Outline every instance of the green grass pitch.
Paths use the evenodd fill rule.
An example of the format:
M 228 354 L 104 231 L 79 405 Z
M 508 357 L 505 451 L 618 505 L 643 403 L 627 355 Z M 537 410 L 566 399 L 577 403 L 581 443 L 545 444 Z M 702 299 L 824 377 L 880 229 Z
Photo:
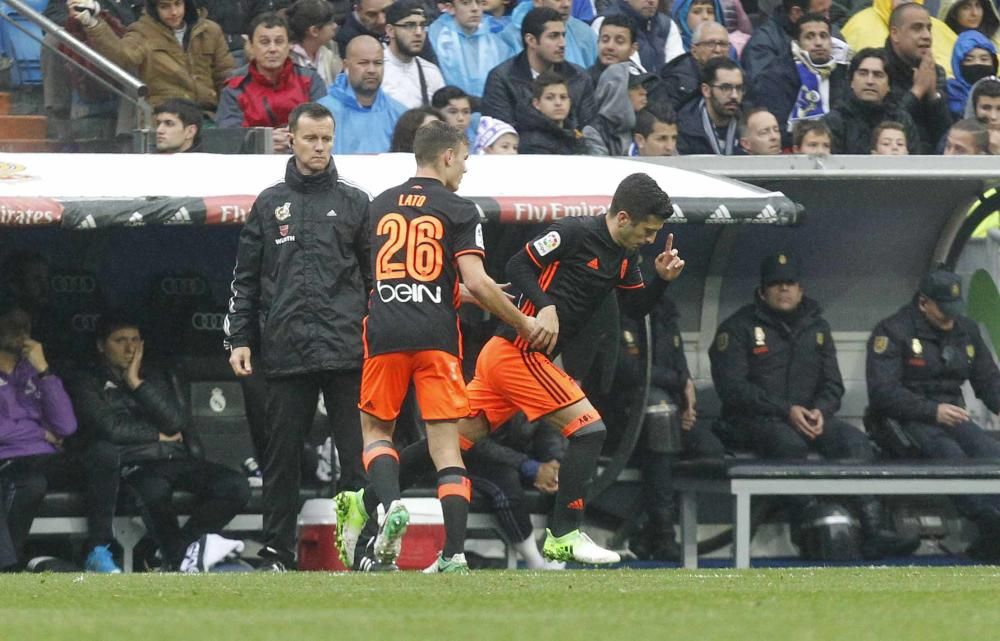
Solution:
M 426 576 L 415 573 L 360 575 L 322 573 L 104 576 L 100 575 L 0 575 L 0 638 L 4 641 L 92 640 L 137 641 L 179 640 L 238 641 L 270 640 L 313 641 L 428 639 L 434 641 L 563 639 L 733 641 L 989 640 L 1000 638 L 1000 567 L 953 567 L 947 568 L 727 570 L 575 571 L 546 573 L 485 571 L 466 576 Z

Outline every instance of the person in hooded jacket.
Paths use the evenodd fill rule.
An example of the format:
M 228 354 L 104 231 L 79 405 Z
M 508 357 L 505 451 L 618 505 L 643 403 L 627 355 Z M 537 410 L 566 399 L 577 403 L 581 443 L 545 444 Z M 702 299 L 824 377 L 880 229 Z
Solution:
M 960 35 L 970 30 L 977 31 L 992 41 L 995 45 L 1000 45 L 1000 14 L 991 0 L 942 0 L 936 17 L 945 23 L 955 34 Z
M 1000 80 L 993 78 L 983 78 L 975 83 L 972 87 L 965 108 L 963 118 L 976 118 L 988 126 L 990 139 L 990 153 L 994 155 L 1000 155 Z M 985 237 L 985 232 L 982 224 L 977 232 L 978 237 Z M 981 229 L 982 233 L 978 234 Z
M 605 156 L 627 156 L 633 140 L 637 112 L 645 108 L 647 100 L 644 84 L 656 78 L 650 74 L 642 74 L 629 62 L 613 64 L 603 72 L 597 86 L 596 99 L 598 106 L 598 116 L 592 123 L 584 127 L 583 134 L 589 154 Z
M 138 69 L 138 74 L 149 90 L 148 102 L 154 107 L 170 98 L 184 98 L 194 102 L 207 112 L 214 114 L 218 104 L 221 87 L 234 65 L 227 40 L 221 28 L 213 21 L 199 17 L 195 0 L 147 0 L 146 13 L 130 25 L 123 36 L 117 36 L 101 15 L 101 8 L 96 0 L 68 0 L 69 15 L 84 26 L 90 46 L 113 62 L 127 69 Z
M 842 33 L 852 51 L 885 46 L 886 41 L 889 36 L 890 15 L 897 3 L 892 0 L 874 0 L 871 6 L 853 15 L 843 27 Z M 931 49 L 935 63 L 943 68 L 950 74 L 950 60 L 957 36 L 947 24 L 931 16 L 931 32 L 932 40 Z M 919 0 L 916 4 L 923 4 L 923 0 Z
M 722 404 L 722 415 L 736 442 L 766 459 L 805 459 L 813 451 L 826 458 L 873 462 L 876 456 L 871 443 L 862 431 L 835 416 L 845 392 L 830 326 L 823 316 L 819 303 L 803 294 L 801 261 L 789 252 L 769 255 L 761 263 L 760 286 L 756 289 L 753 302 L 743 307 L 721 323 L 709 351 L 712 378 Z M 886 526 L 880 502 L 870 495 L 857 497 L 863 536 L 861 551 L 866 558 L 879 558 L 893 554 L 910 554 L 920 544 L 917 537 L 901 537 Z M 811 499 L 795 496 L 787 501 L 793 509 L 794 522 Z
M 487 78 L 490 72 L 517 52 L 500 32 L 493 31 L 488 21 L 483 20 L 481 8 L 476 0 L 450 0 L 442 5 L 447 9 L 428 27 L 427 38 L 438 56 L 440 70 L 446 84 L 459 87 L 470 95 L 479 97 L 484 95 Z
M 334 146 L 334 154 L 386 153 L 389 149 L 396 123 L 406 110 L 404 106 L 390 97 L 381 88 L 383 73 L 384 48 L 371 36 L 358 36 L 348 44 L 345 62 L 345 72 L 340 75 L 325 97 L 317 101 L 333 113 L 337 129 Z
M 693 31 L 703 22 L 714 22 L 722 24 L 723 9 L 719 0 L 681 0 L 671 8 L 680 29 L 685 52 L 691 53 Z
M 996 75 L 998 67 L 997 49 L 993 42 L 977 30 L 967 30 L 959 36 L 952 58 L 952 69 L 954 77 L 948 80 L 946 85 L 949 110 L 956 119 L 963 119 L 972 86 L 981 79 Z

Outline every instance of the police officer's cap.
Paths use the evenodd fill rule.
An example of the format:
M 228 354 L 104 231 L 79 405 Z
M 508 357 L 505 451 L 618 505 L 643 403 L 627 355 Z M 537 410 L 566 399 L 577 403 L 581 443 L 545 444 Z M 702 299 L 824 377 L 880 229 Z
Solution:
M 962 294 L 962 287 L 961 278 L 953 272 L 943 269 L 936 269 L 925 275 L 920 284 L 919 293 L 934 301 L 943 313 L 952 318 L 964 314 L 965 306 Z
M 398 0 L 390 5 L 386 12 L 386 23 L 394 25 L 412 15 L 426 16 L 423 3 L 419 0 Z
M 761 286 L 765 288 L 775 283 L 788 282 L 799 282 L 801 274 L 801 265 L 798 257 L 786 252 L 769 255 L 762 261 L 760 270 L 761 280 Z

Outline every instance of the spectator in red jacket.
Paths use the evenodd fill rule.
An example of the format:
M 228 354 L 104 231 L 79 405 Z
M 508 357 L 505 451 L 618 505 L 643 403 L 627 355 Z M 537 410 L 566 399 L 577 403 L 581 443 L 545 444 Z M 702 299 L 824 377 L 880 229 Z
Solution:
M 250 62 L 227 81 L 222 93 L 216 122 L 219 127 L 273 127 L 274 152 L 284 153 L 289 150 L 288 116 L 297 105 L 317 100 L 326 95 L 326 85 L 315 70 L 297 66 L 289 57 L 291 46 L 287 21 L 277 13 L 267 13 L 259 16 L 251 23 Z

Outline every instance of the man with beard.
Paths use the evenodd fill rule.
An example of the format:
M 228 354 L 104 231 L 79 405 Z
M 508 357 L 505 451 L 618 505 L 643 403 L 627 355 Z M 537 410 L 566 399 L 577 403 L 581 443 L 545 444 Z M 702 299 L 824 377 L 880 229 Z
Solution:
M 678 125 L 679 135 L 677 148 L 679 155 L 707 154 L 724 155 L 743 155 L 743 151 L 737 142 L 737 131 L 744 91 L 743 73 L 739 66 L 727 58 L 718 58 L 708 62 L 703 70 L 701 86 L 702 99 L 689 101 L 678 113 Z
M 353 0 L 352 5 L 352 11 L 348 16 L 343 26 L 339 28 L 335 37 L 340 56 L 345 58 L 348 45 L 356 36 L 367 35 L 383 42 L 387 36 L 389 20 L 387 15 L 389 7 L 393 4 L 391 0 Z M 425 41 L 419 56 L 433 63 L 437 63 L 437 59 L 429 41 Z
M 521 2 L 512 12 L 509 25 L 504 29 L 503 35 L 518 53 L 522 47 L 520 28 L 524 17 L 532 7 L 548 7 L 557 11 L 566 25 L 566 60 L 585 69 L 594 65 L 598 55 L 598 36 L 588 23 L 571 15 L 572 5 L 571 0 L 533 0 L 533 2 Z
M 753 302 L 745 306 L 721 323 L 709 352 L 713 381 L 723 406 L 722 415 L 738 444 L 750 448 L 760 457 L 770 459 L 806 459 L 810 452 L 817 452 L 825 458 L 874 462 L 874 447 L 861 430 L 833 416 L 840 407 L 844 391 L 831 329 L 816 301 L 804 296 L 799 260 L 789 253 L 780 253 L 766 257 L 761 263 L 760 286 L 755 290 Z M 895 554 L 910 554 L 919 544 L 919 539 L 901 537 L 886 527 L 880 503 L 872 496 L 857 497 L 863 539 L 861 549 L 864 558 L 873 559 Z M 802 512 L 814 498 L 796 497 L 786 500 L 793 509 L 793 524 L 800 523 Z
M 806 14 L 795 24 L 795 39 L 791 42 L 789 55 L 782 57 L 753 77 L 746 101 L 752 105 L 765 107 L 778 118 L 782 133 L 782 147 L 790 147 L 792 143 L 792 131 L 796 122 L 821 118 L 845 101 L 850 93 L 845 55 L 835 55 L 834 42 L 839 43 L 835 54 L 847 54 L 845 44 L 832 38 L 829 19 L 821 14 Z
M 890 15 L 889 34 L 886 44 L 887 69 L 890 90 L 888 101 L 909 113 L 918 130 L 921 144 L 916 153 L 930 154 L 934 153 L 937 143 L 946 133 L 952 122 L 946 96 L 946 71 L 940 66 L 935 64 L 932 48 L 932 25 L 930 15 L 924 7 L 915 3 L 905 3 L 896 7 Z
M 13 571 L 24 567 L 23 546 L 47 487 L 47 471 L 61 449 L 63 440 L 77 430 L 77 423 L 70 400 L 59 378 L 50 372 L 42 344 L 30 338 L 31 319 L 27 312 L 17 307 L 11 294 L 0 289 L 0 405 L 5 409 L 0 415 L 0 572 Z
M 729 57 L 729 34 L 725 27 L 717 22 L 710 21 L 699 24 L 692 33 L 690 52 L 676 58 L 665 65 L 659 72 L 664 99 L 673 110 L 678 110 L 687 102 L 700 96 L 700 81 L 703 68 L 710 60 Z M 655 96 L 650 97 L 655 102 L 659 102 Z
M 440 69 L 434 64 L 419 57 L 427 39 L 428 20 L 421 0 L 400 0 L 390 6 L 386 14 L 387 18 L 386 33 L 389 41 L 385 48 L 385 62 L 382 86 L 384 92 L 408 109 L 429 106 L 434 93 L 445 85 Z
M 333 114 L 337 129 L 333 152 L 337 154 L 383 153 L 389 150 L 396 121 L 406 111 L 405 107 L 390 97 L 381 89 L 384 67 L 384 52 L 380 43 L 370 36 L 357 36 L 348 46 L 345 61 L 345 73 L 340 74 L 326 97 L 318 101 Z
M 906 135 L 907 145 L 911 154 L 918 153 L 920 138 L 912 119 L 906 111 L 888 103 L 889 83 L 886 67 L 886 52 L 882 49 L 868 48 L 857 53 L 850 64 L 849 71 L 851 94 L 844 104 L 832 110 L 825 119 L 832 135 L 832 153 L 837 154 L 870 154 L 873 133 L 880 124 L 886 121 L 899 122 L 903 127 Z

